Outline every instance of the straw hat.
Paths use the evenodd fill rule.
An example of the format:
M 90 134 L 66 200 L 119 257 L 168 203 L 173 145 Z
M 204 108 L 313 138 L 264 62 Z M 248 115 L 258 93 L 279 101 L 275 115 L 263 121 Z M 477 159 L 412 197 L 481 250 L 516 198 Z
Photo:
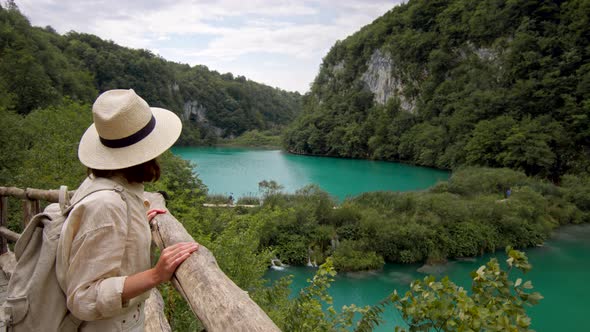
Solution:
M 93 169 L 106 170 L 122 169 L 143 163 L 155 158 L 170 148 L 180 135 L 182 126 L 180 119 L 172 112 L 164 109 L 151 107 L 131 89 L 129 90 L 110 90 L 103 93 L 97 98 L 92 108 L 94 122 L 86 131 L 82 137 L 79 145 L 78 154 L 80 161 L 86 166 Z

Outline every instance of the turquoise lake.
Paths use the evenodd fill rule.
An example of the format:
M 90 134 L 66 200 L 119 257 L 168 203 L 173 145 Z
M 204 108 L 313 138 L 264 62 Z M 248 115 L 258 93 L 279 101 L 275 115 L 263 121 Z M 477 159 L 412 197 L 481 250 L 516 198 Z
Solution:
M 528 313 L 532 320 L 532 328 L 538 332 L 549 331 L 562 331 L 577 332 L 590 331 L 589 311 L 590 287 L 587 283 L 590 279 L 590 224 L 564 226 L 555 232 L 552 239 L 546 242 L 544 246 L 525 250 L 533 267 L 527 275 L 516 274 L 524 280 L 531 280 L 535 289 L 545 297 L 538 305 L 529 309 Z M 427 275 L 415 271 L 422 265 L 418 264 L 386 264 L 382 270 L 377 272 L 349 273 L 337 275 L 329 291 L 334 301 L 334 308 L 339 309 L 344 305 L 356 304 L 358 306 L 373 305 L 378 303 L 395 289 L 403 293 L 407 291 L 412 280 L 423 278 Z M 464 261 L 453 261 L 443 267 L 442 271 L 435 275 L 439 277 L 447 275 L 457 284 L 469 289 L 471 284 L 469 273 L 488 262 L 491 257 L 497 257 L 505 268 L 506 255 L 502 252 L 494 255 L 487 255 Z M 292 289 L 294 293 L 307 285 L 306 280 L 313 276 L 317 269 L 308 267 L 287 267 L 283 270 L 270 270 L 266 276 L 272 281 L 287 275 L 293 275 Z M 393 331 L 394 326 L 403 324 L 398 312 L 393 310 L 390 306 L 382 316 L 386 322 L 374 331 Z
M 201 179 L 209 188 L 210 193 L 226 194 L 233 193 L 236 198 L 245 195 L 258 195 L 258 182 L 265 180 L 274 180 L 285 186 L 285 191 L 292 192 L 306 184 L 315 183 L 338 199 L 368 191 L 384 190 L 405 191 L 426 189 L 439 181 L 448 179 L 449 173 L 444 171 L 385 162 L 291 155 L 277 150 L 258 150 L 234 148 L 174 148 L 172 152 L 197 164 L 196 171 Z M 545 297 L 539 305 L 529 310 L 535 331 L 590 331 L 589 313 L 590 285 L 590 225 L 574 225 L 560 228 L 544 246 L 526 250 L 534 269 L 523 278 L 532 280 L 535 289 Z M 396 289 L 400 292 L 406 292 L 411 281 L 426 276 L 416 271 L 420 266 L 415 264 L 400 265 L 387 263 L 381 271 L 366 273 L 350 273 L 337 275 L 329 291 L 334 299 L 334 306 L 337 310 L 344 305 L 355 304 L 359 306 L 374 305 Z M 463 261 L 453 261 L 443 267 L 438 276 L 448 275 L 457 284 L 470 288 L 469 272 L 478 268 L 495 255 L 503 264 L 506 256 L 501 252 L 494 255 L 487 255 Z M 290 274 L 294 276 L 292 286 L 294 293 L 306 285 L 306 280 L 315 274 L 316 269 L 308 267 L 288 267 L 283 270 L 270 270 L 266 276 L 272 281 Z M 393 331 L 394 326 L 403 324 L 398 313 L 390 308 L 384 314 L 385 323 L 375 331 Z
M 448 179 L 450 172 L 435 169 L 412 166 L 404 164 L 388 162 L 294 155 L 278 150 L 256 150 L 245 148 L 191 147 L 175 147 L 171 151 L 185 159 L 197 163 L 196 171 L 199 177 L 208 188 L 210 194 L 228 194 L 233 193 L 234 197 L 248 196 L 259 196 L 258 183 L 263 180 L 274 180 L 283 185 L 286 192 L 292 192 L 308 184 L 317 184 L 323 189 L 340 200 L 364 192 L 386 190 L 401 191 L 424 190 L 439 181 Z

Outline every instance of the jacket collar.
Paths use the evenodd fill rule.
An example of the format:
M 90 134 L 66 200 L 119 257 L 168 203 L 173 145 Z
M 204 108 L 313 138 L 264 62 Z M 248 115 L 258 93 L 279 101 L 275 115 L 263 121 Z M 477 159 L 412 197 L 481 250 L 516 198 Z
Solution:
M 141 199 L 144 199 L 144 187 L 143 183 L 131 183 L 127 181 L 124 177 L 117 175 L 113 176 L 109 178 L 97 178 L 92 175 L 90 175 L 83 183 L 80 187 L 78 191 L 82 192 L 84 190 L 79 190 L 90 186 L 90 183 L 94 181 L 101 181 L 112 182 L 123 187 L 126 191 L 135 195 Z
M 128 182 L 124 177 L 116 175 L 110 178 L 113 181 L 119 184 L 129 192 L 134 194 L 140 198 L 143 199 L 144 191 L 144 184 L 142 183 L 137 183 L 133 182 L 133 183 Z

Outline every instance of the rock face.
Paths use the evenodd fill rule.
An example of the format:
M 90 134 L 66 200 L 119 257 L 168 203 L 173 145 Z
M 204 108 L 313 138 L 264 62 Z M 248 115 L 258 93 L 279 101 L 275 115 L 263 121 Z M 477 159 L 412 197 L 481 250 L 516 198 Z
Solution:
M 341 72 L 344 68 L 344 62 L 343 60 L 334 65 L 332 70 L 334 74 L 337 74 Z
M 188 120 L 192 117 L 194 116 L 198 122 L 206 122 L 207 120 L 205 114 L 206 109 L 197 101 L 192 100 L 188 100 L 190 101 L 185 102 L 183 109 L 183 118 L 184 120 Z
M 374 95 L 374 101 L 379 104 L 384 105 L 391 97 L 397 97 L 400 101 L 402 109 L 411 112 L 413 112 L 415 105 L 415 101 L 403 95 L 403 84 L 400 78 L 396 77 L 394 74 L 395 65 L 391 57 L 377 49 L 372 55 L 367 64 L 367 71 L 361 75 L 361 80 L 366 83 L 367 87 Z
M 474 52 L 481 60 L 490 61 L 494 61 L 498 58 L 497 57 L 496 51 L 490 48 L 478 48 L 474 50 Z
M 498 58 L 500 52 L 496 49 L 477 46 L 472 42 L 468 41 L 466 44 L 466 46 L 458 51 L 458 56 L 460 60 L 464 60 L 468 58 L 471 54 L 475 54 L 480 60 L 488 62 L 495 62 Z
M 190 100 L 184 103 L 182 119 L 186 121 L 193 120 L 205 127 L 210 128 L 214 131 L 217 136 L 221 137 L 224 131 L 223 129 L 215 126 L 211 125 L 206 117 L 206 108 L 201 105 L 198 101 L 194 100 Z

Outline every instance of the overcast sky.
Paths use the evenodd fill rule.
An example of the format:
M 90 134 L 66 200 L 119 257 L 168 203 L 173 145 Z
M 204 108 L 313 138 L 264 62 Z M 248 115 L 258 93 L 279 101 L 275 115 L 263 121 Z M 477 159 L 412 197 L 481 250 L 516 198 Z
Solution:
M 71 30 L 94 34 L 127 47 L 148 49 L 168 60 L 192 65 L 203 64 L 222 73 L 228 72 L 273 86 L 292 91 L 306 92 L 318 71 L 322 59 L 336 40 L 343 39 L 394 7 L 401 0 L 284 0 L 60 0 L 15 0 L 21 11 L 36 26 L 50 25 L 61 34 Z

